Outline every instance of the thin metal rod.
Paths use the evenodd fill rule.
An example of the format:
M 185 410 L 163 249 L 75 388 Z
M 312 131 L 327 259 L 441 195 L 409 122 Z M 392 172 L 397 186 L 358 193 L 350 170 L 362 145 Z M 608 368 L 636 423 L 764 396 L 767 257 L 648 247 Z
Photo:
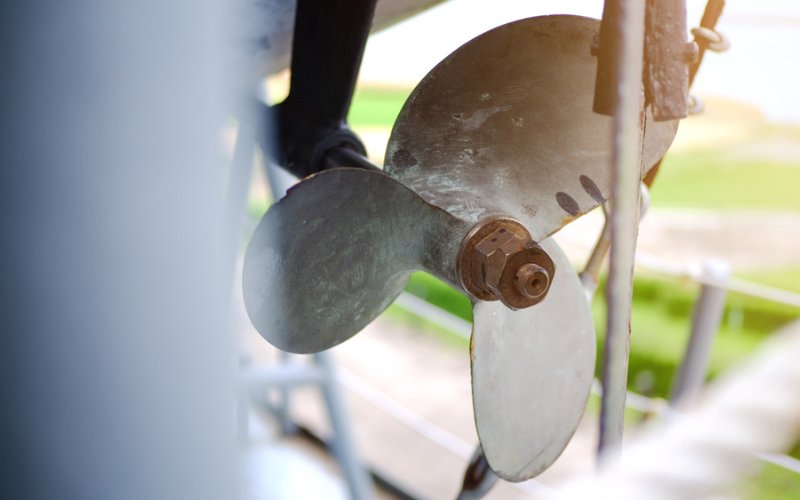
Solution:
M 279 386 L 277 389 L 279 400 L 276 410 L 276 414 L 280 422 L 281 430 L 284 435 L 288 435 L 293 434 L 296 430 L 296 426 L 291 418 L 291 392 L 287 386 Z M 281 366 L 285 366 L 291 362 L 289 353 L 283 351 L 279 351 L 278 356 Z
M 618 6 L 619 22 L 615 24 L 613 36 L 618 38 L 619 56 L 616 79 L 617 97 L 614 124 L 612 207 L 611 216 L 611 245 L 609 267 L 609 278 L 606 291 L 607 307 L 607 325 L 602 378 L 603 392 L 600 421 L 600 437 L 598 447 L 601 464 L 618 456 L 622 439 L 630 339 L 630 325 L 634 259 L 637 236 L 641 172 L 641 143 L 643 130 L 642 109 L 642 79 L 645 3 L 638 0 L 620 0 Z
M 328 411 L 331 426 L 334 430 L 333 451 L 338 460 L 350 489 L 350 493 L 353 500 L 368 500 L 374 497 L 372 484 L 368 473 L 359 460 L 351 430 L 351 420 L 348 415 L 336 377 L 335 369 L 330 352 L 323 352 L 313 355 L 316 364 L 325 375 L 325 379 L 320 386 Z
M 603 227 L 599 236 L 583 270 L 579 276 L 583 285 L 587 300 L 592 301 L 598 285 L 601 268 L 609 252 L 611 243 L 609 214 L 608 203 L 602 206 L 605 219 Z M 649 191 L 647 185 L 643 183 L 640 186 L 641 192 L 640 196 L 639 221 L 641 221 L 646 213 L 649 206 Z
M 579 276 L 583 285 L 587 300 L 592 301 L 599 281 L 599 276 L 601 268 L 608 254 L 610 247 L 610 228 L 609 213 L 607 205 L 603 205 L 603 211 L 605 219 L 603 227 L 599 236 L 583 270 Z

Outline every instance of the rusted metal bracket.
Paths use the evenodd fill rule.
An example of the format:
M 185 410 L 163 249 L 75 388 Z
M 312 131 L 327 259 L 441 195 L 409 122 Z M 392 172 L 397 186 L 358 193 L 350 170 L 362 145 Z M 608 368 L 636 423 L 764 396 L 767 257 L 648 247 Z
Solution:
M 362 155 L 367 154 L 364 145 L 346 123 L 358 72 L 375 10 L 376 0 L 297 0 L 292 55 L 290 92 L 285 101 L 269 109 L 267 119 L 274 119 L 278 139 L 266 152 L 275 163 L 300 178 L 324 170 L 330 163 L 325 159 L 329 151 L 344 148 Z
M 618 71 L 620 47 L 618 34 L 620 30 L 620 0 L 605 0 L 599 33 L 595 38 L 591 48 L 592 54 L 597 57 L 597 67 L 593 108 L 593 112 L 613 117 L 616 108 L 617 94 L 616 76 Z
M 643 77 L 645 93 L 645 104 L 651 106 L 654 121 L 666 121 L 687 117 L 689 66 L 697 57 L 697 46 L 686 39 L 686 0 L 674 0 L 670 1 L 648 0 L 646 4 Z M 598 66 L 593 109 L 597 113 L 613 116 L 616 108 L 617 82 L 620 49 L 618 32 L 622 29 L 619 0 L 606 0 L 599 36 L 593 50 L 598 58 Z
M 648 0 L 646 8 L 645 23 L 645 50 L 644 73 L 645 102 L 652 106 L 653 117 L 657 121 L 678 119 L 687 117 L 689 64 L 694 62 L 698 53 L 696 44 L 686 40 L 687 20 L 685 0 Z
M 695 40 L 692 44 L 696 49 L 696 53 L 686 55 L 691 60 L 689 64 L 688 87 L 690 89 L 704 56 L 706 50 L 725 50 L 729 44 L 727 38 L 715 31 L 715 27 L 720 17 L 725 4 L 724 0 L 710 0 L 707 4 L 699 27 L 692 30 Z M 699 97 L 689 94 L 687 101 L 687 111 L 689 115 L 701 113 L 704 107 L 703 101 Z M 660 159 L 647 174 L 644 181 L 648 187 L 652 185 L 660 169 L 661 161 Z

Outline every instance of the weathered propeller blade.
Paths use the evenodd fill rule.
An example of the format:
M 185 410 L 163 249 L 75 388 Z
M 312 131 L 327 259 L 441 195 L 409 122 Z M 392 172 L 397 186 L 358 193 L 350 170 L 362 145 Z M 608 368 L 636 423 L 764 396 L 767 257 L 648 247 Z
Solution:
M 385 170 L 434 205 L 473 223 L 490 215 L 505 214 L 517 218 L 528 228 L 534 240 L 539 242 L 570 221 L 603 203 L 611 193 L 612 118 L 592 112 L 597 60 L 591 53 L 592 40 L 599 30 L 599 20 L 576 16 L 556 15 L 520 20 L 498 27 L 466 43 L 432 69 L 412 93 L 396 121 L 386 153 Z M 644 136 L 643 163 L 647 170 L 665 154 L 677 130 L 677 121 L 654 122 L 648 111 Z
M 595 344 L 592 319 L 581 283 L 557 245 L 547 238 L 566 223 L 606 201 L 610 193 L 611 118 L 592 112 L 596 60 L 591 54 L 591 44 L 600 27 L 597 20 L 571 16 L 551 16 L 523 20 L 501 26 L 465 44 L 432 70 L 414 91 L 397 119 L 388 147 L 384 173 L 350 169 L 330 170 L 305 179 L 269 210 L 258 226 L 245 256 L 243 289 L 248 313 L 259 332 L 274 345 L 290 352 L 311 353 L 332 347 L 356 334 L 392 302 L 415 269 L 429 271 L 473 298 L 472 378 L 476 425 L 488 463 L 499 476 L 515 482 L 535 476 L 556 460 L 579 424 L 594 372 Z M 642 163 L 648 168 L 663 156 L 677 131 L 677 122 L 655 122 L 646 114 Z
M 272 206 L 256 228 L 245 256 L 243 274 L 243 292 L 247 311 L 255 327 L 270 343 L 283 350 L 298 353 L 311 353 L 325 350 L 346 340 L 366 326 L 392 302 L 404 287 L 411 272 L 415 270 L 428 270 L 456 284 L 453 267 L 459 243 L 469 228 L 440 209 L 430 205 L 405 186 L 381 173 L 355 169 L 335 169 L 309 177 L 290 190 L 285 197 Z
M 472 366 L 472 390 L 476 425 L 481 445 L 490 466 L 498 476 L 510 481 L 521 481 L 538 475 L 557 459 L 576 430 L 586 404 L 594 374 L 596 342 L 591 312 L 580 282 L 562 251 L 552 240 L 548 239 L 541 244 L 559 268 L 546 298 L 536 306 L 513 312 L 497 302 L 476 302 L 473 307 Z

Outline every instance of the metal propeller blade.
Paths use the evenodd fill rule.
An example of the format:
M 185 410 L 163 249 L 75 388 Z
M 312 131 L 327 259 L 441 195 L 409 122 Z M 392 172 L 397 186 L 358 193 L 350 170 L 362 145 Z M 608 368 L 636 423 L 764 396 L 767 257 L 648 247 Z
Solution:
M 430 205 L 408 188 L 379 172 L 344 168 L 327 171 L 308 178 L 290 190 L 285 197 L 271 207 L 257 227 L 245 255 L 243 275 L 243 292 L 247 311 L 255 327 L 270 343 L 283 350 L 298 353 L 311 353 L 325 350 L 346 340 L 366 326 L 392 302 L 404 287 L 411 272 L 415 270 L 428 270 L 456 284 L 454 264 L 459 243 L 469 228 L 442 210 Z
M 548 239 L 541 244 L 559 268 L 546 298 L 536 306 L 513 312 L 497 302 L 477 302 L 473 308 L 474 323 L 471 348 L 473 398 L 476 426 L 482 447 L 489 464 L 496 474 L 509 481 L 522 481 L 538 475 L 557 459 L 577 428 L 589 394 L 594 373 L 596 342 L 591 312 L 580 281 L 562 251 L 552 240 Z
M 558 457 L 578 425 L 592 383 L 596 348 L 591 314 L 582 285 L 558 246 L 547 238 L 566 223 L 606 201 L 610 193 L 611 118 L 592 112 L 596 60 L 591 54 L 592 41 L 600 26 L 597 20 L 572 16 L 550 16 L 523 20 L 502 26 L 467 43 L 434 68 L 412 93 L 395 124 L 387 151 L 385 173 L 351 169 L 333 169 L 305 179 L 269 210 L 258 226 L 245 256 L 243 288 L 247 311 L 259 332 L 276 347 L 296 353 L 312 353 L 337 345 L 360 331 L 395 299 L 413 270 L 429 271 L 473 298 L 472 379 L 476 426 L 489 466 L 506 480 L 519 481 L 538 475 Z M 655 122 L 647 114 L 643 139 L 643 165 L 651 166 L 664 155 L 677 130 L 677 121 Z
M 394 125 L 385 160 L 385 170 L 431 203 L 473 224 L 488 215 L 511 214 L 527 227 L 535 241 L 541 241 L 568 222 L 601 204 L 609 197 L 611 184 L 612 118 L 592 112 L 597 62 L 591 52 L 592 40 L 599 30 L 599 21 L 584 17 L 557 15 L 515 21 L 485 33 L 462 46 L 436 66 L 413 91 Z M 643 160 L 647 170 L 665 154 L 677 130 L 677 121 L 654 122 L 648 111 L 644 137 Z

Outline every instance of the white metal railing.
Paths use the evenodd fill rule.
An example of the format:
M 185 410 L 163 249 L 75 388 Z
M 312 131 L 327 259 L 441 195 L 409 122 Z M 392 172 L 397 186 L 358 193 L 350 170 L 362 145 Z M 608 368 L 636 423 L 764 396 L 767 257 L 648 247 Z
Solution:
M 756 298 L 787 305 L 800 309 L 800 294 L 782 289 L 772 287 L 733 277 L 722 279 L 715 278 L 702 273 L 702 266 L 694 266 L 678 265 L 648 253 L 637 251 L 635 262 L 637 266 L 640 266 L 656 273 L 673 277 L 679 277 L 688 278 L 702 285 L 709 285 Z

